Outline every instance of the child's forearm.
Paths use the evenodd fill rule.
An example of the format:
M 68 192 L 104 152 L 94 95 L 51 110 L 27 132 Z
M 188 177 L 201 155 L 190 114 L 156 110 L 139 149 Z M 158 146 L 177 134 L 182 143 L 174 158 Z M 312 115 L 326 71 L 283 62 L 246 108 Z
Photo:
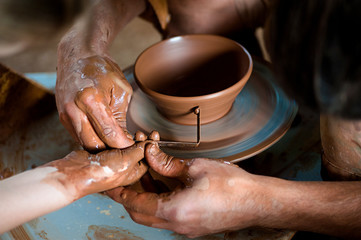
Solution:
M 0 220 L 0 234 L 35 218 L 59 209 L 73 202 L 74 198 L 58 180 L 58 176 L 62 173 L 57 174 L 53 174 L 57 169 L 53 167 L 39 167 L 13 176 L 4 180 L 0 181 Z

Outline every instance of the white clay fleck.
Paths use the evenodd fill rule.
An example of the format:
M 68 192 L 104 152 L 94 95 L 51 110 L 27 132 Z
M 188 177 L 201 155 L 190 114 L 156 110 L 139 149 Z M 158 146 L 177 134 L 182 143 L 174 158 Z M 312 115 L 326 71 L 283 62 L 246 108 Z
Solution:
M 105 173 L 110 174 L 114 174 L 114 171 L 110 168 L 108 166 L 104 166 L 103 169 Z
M 227 182 L 228 185 L 231 186 L 231 187 L 236 185 L 236 183 L 235 179 L 229 179 Z
M 90 161 L 90 165 L 95 165 L 100 166 L 100 163 L 96 161 Z

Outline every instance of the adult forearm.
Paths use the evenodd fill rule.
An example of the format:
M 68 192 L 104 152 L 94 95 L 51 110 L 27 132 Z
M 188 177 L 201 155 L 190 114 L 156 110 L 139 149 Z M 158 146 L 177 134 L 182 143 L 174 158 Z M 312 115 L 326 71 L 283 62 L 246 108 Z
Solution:
M 266 182 L 270 195 L 267 215 L 263 219 L 265 226 L 276 228 L 283 228 L 316 232 L 331 235 L 344 237 L 357 238 L 361 238 L 361 182 L 296 182 L 270 178 Z
M 6 221 L 0 221 L 0 234 L 35 218 L 59 209 L 73 202 L 75 199 L 63 185 L 58 181 L 57 174 L 53 174 L 56 170 L 56 168 L 50 167 L 41 167 L 35 169 L 29 170 L 11 177 L 7 179 L 0 181 L 0 219 L 6 219 Z
M 126 24 L 145 10 L 146 4 L 144 0 L 102 0 L 104 1 L 99 1 L 86 12 L 85 16 L 78 21 L 66 34 L 62 39 L 59 45 L 58 52 L 60 56 L 69 57 L 73 55 L 80 55 L 81 57 L 85 57 L 90 54 L 95 54 L 102 55 L 107 54 L 107 51 L 110 45 L 117 34 Z

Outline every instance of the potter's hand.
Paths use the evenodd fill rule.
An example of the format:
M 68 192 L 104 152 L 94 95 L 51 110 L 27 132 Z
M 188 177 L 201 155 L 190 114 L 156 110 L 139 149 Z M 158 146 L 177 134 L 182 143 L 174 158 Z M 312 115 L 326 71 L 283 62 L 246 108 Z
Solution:
M 131 137 L 126 130 L 126 114 L 128 106 L 132 93 L 132 88 L 119 68 L 110 58 L 95 55 L 90 57 L 82 58 L 75 60 L 71 58 L 63 58 L 59 57 L 57 82 L 56 87 L 56 98 L 60 119 L 63 124 L 72 135 L 81 144 L 88 150 L 93 151 L 103 150 L 107 147 L 116 148 L 123 148 L 131 145 L 134 143 Z
M 262 200 L 253 197 L 258 192 L 254 182 L 253 176 L 239 168 L 235 165 L 215 160 L 201 158 L 193 159 L 180 159 L 164 154 L 155 144 L 149 144 L 146 148 L 145 156 L 151 168 L 162 175 L 167 177 L 176 178 L 182 181 L 186 187 L 178 189 L 170 193 L 157 194 L 148 192 L 142 193 L 138 193 L 130 189 L 124 188 L 113 189 L 107 192 L 114 200 L 124 205 L 127 210 L 134 221 L 149 226 L 171 230 L 181 234 L 185 234 L 190 237 L 194 237 L 226 230 L 238 229 L 252 226 L 260 210 L 257 204 Z
M 140 162 L 144 157 L 144 147 L 147 142 L 139 142 L 125 149 L 106 150 L 97 154 L 91 154 L 83 150 L 74 151 L 62 159 L 50 162 L 43 167 L 54 167 L 58 170 L 52 174 L 57 175 L 57 176 L 65 187 L 70 192 L 74 199 L 78 199 L 86 195 L 103 191 L 120 186 L 129 185 L 139 180 L 147 170 L 147 166 Z

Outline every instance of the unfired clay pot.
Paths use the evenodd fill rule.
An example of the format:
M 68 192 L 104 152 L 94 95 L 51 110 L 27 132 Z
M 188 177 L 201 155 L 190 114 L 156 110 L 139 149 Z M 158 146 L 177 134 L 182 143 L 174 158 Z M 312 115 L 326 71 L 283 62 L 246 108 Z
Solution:
M 234 41 L 224 37 L 212 35 L 186 35 L 168 39 L 160 42 L 147 49 L 140 55 L 136 61 L 134 71 L 135 79 L 140 88 L 154 103 L 157 107 L 158 111 L 169 120 L 179 124 L 190 125 L 196 125 L 196 115 L 191 110 L 198 106 L 200 107 L 201 124 L 212 122 L 222 117 L 229 112 L 235 99 L 247 82 L 251 74 L 253 65 L 251 57 L 247 50 L 239 44 Z

